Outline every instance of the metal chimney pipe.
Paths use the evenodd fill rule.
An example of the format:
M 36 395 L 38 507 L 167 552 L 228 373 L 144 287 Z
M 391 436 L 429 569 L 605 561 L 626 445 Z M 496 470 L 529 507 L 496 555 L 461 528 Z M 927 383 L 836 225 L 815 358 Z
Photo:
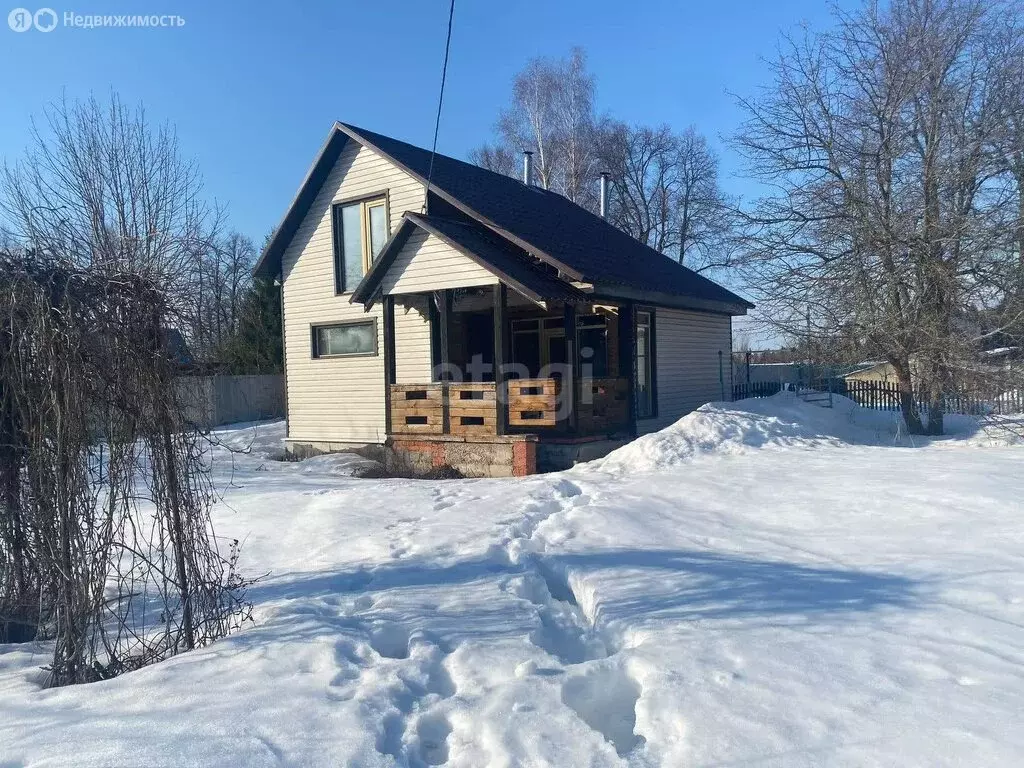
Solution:
M 532 158 L 533 152 L 526 149 L 523 153 L 523 183 L 529 186 L 533 184 L 533 163 Z
M 605 171 L 600 173 L 600 205 L 599 210 L 601 218 L 607 218 L 608 194 L 608 183 L 610 174 Z

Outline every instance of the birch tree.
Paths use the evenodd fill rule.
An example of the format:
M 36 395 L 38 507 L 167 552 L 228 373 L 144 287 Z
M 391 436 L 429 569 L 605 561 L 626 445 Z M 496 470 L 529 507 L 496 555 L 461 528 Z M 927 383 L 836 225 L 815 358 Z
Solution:
M 511 105 L 501 112 L 496 126 L 497 144 L 485 145 L 471 153 L 471 159 L 479 165 L 507 175 L 518 176 L 521 153 L 526 150 L 533 151 L 536 183 L 546 189 L 552 189 L 581 204 L 596 205 L 595 180 L 598 172 L 594 113 L 595 79 L 587 69 L 585 52 L 575 47 L 566 59 L 534 58 L 513 79 Z

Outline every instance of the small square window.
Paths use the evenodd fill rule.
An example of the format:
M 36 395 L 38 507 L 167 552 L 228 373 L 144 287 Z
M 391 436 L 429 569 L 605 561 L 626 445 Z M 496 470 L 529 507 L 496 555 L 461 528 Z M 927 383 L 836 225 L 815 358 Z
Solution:
M 330 325 L 314 326 L 312 335 L 313 357 L 318 358 L 344 356 L 377 355 L 377 331 L 375 321 L 365 321 Z

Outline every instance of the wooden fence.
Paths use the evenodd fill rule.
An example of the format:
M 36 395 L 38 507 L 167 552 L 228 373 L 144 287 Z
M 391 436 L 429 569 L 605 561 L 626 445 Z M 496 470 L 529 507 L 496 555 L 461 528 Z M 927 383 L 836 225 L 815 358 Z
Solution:
M 763 398 L 773 396 L 783 389 L 782 383 L 775 381 L 767 381 L 763 382 L 754 382 L 737 384 L 733 386 L 733 401 L 750 398 Z
M 891 382 L 836 379 L 814 388 L 847 397 L 863 407 L 876 410 L 891 411 L 900 411 L 901 389 L 897 383 Z M 1012 389 L 1008 391 L 988 395 L 955 393 L 948 394 L 944 399 L 944 413 L 972 415 L 1005 414 L 1015 414 L 1024 412 L 1024 389 Z M 733 389 L 733 400 L 769 397 L 780 391 L 783 386 L 774 382 L 735 385 Z M 926 411 L 926 398 L 923 392 L 917 391 L 912 394 L 919 411 Z
M 283 374 L 235 375 L 179 376 L 174 381 L 175 394 L 185 409 L 187 419 L 192 423 L 204 428 L 233 423 L 281 417 L 285 416 L 285 383 Z

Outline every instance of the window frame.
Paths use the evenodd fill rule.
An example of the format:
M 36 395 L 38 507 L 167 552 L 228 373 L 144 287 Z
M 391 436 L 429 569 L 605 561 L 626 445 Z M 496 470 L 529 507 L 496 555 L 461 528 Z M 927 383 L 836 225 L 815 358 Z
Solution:
M 310 325 L 310 355 L 312 360 L 325 360 L 379 356 L 380 347 L 378 322 L 376 317 L 365 319 L 349 320 L 315 323 Z M 321 354 L 318 347 L 318 331 L 323 328 L 343 327 L 356 325 L 370 325 L 372 329 L 373 347 L 373 352 L 356 352 L 332 354 Z
M 391 236 L 391 225 L 389 191 L 385 190 L 331 202 L 330 219 L 332 234 L 333 266 L 334 273 L 335 295 L 343 295 L 353 292 L 356 286 L 346 285 L 344 263 L 344 235 L 341 210 L 356 205 L 360 205 L 360 229 L 363 276 L 368 272 L 374 261 L 370 239 L 370 209 L 382 205 L 384 209 L 385 229 L 385 244 Z
M 610 370 L 610 352 L 608 341 L 609 322 L 607 316 L 597 313 L 592 313 L 585 315 L 578 315 L 577 320 L 577 339 L 578 353 L 582 351 L 584 345 L 579 341 L 582 331 L 602 331 L 604 335 L 604 356 L 600 363 L 604 372 L 595 374 L 593 378 L 608 378 Z M 595 355 L 588 360 L 595 368 L 599 358 Z M 584 362 L 581 357 L 581 364 Z
M 639 391 L 636 400 L 637 420 L 646 420 L 658 418 L 657 356 L 656 313 L 654 307 L 642 307 L 638 306 L 635 313 L 634 346 L 639 336 L 638 330 L 641 324 L 640 319 L 641 315 L 647 315 L 647 337 L 648 341 L 647 364 L 649 379 L 648 389 L 650 400 L 650 410 L 646 415 L 641 415 Z M 634 360 L 635 370 L 639 369 L 638 360 Z M 634 357 L 639 358 L 635 347 L 633 351 Z

